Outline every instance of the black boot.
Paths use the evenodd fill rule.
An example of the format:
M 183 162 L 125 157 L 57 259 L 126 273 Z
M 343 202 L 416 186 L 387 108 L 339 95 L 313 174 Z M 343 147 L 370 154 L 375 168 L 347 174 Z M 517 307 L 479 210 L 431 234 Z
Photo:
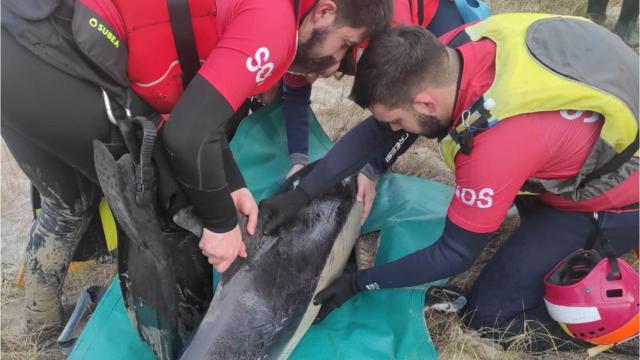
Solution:
M 621 37 L 623 41 L 633 48 L 637 48 L 639 45 L 639 39 L 637 27 L 637 22 L 639 11 L 639 4 L 638 0 L 625 0 L 623 3 L 618 21 L 614 28 L 614 32 Z
M 603 25 L 606 19 L 606 8 L 609 0 L 588 0 L 587 17 L 593 21 L 598 24 Z

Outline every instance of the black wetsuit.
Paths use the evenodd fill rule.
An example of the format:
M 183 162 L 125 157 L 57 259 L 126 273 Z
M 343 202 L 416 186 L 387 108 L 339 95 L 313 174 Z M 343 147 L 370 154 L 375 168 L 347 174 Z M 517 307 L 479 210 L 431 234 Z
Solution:
M 102 195 L 97 179 L 93 158 L 93 140 L 109 143 L 116 128 L 108 118 L 102 92 L 99 86 L 74 74 L 74 69 L 56 66 L 44 55 L 48 49 L 55 56 L 61 53 L 85 68 L 92 69 L 94 65 L 79 53 L 70 39 L 71 25 L 69 14 L 74 12 L 66 2 L 51 12 L 44 11 L 44 20 L 33 21 L 50 29 L 49 42 L 41 47 L 46 50 L 38 54 L 18 39 L 31 24 L 23 15 L 15 13 L 3 2 L 2 35 L 2 136 L 10 151 L 41 197 L 41 214 L 34 222 L 26 252 L 25 271 L 30 275 L 25 277 L 26 296 L 32 300 L 26 310 L 44 314 L 49 310 L 59 312 L 61 288 L 74 251 L 97 210 Z M 175 108 L 171 120 L 160 130 L 170 154 L 169 158 L 179 181 L 183 184 L 206 227 L 213 231 L 225 232 L 237 225 L 237 214 L 228 192 L 246 185 L 228 147 L 225 131 L 225 123 L 233 114 L 232 108 L 211 84 L 197 75 Z M 150 116 L 155 111 L 131 92 L 130 108 L 133 115 Z M 27 1 L 13 6 L 25 6 L 24 11 L 36 11 L 40 3 Z M 59 304 L 40 304 L 34 299 L 51 299 Z M 184 129 L 201 129 L 187 137 Z M 43 289 L 48 289 L 48 295 L 38 295 Z M 61 313 L 46 318 L 61 318 Z M 100 70 L 95 69 L 96 76 L 101 76 Z M 57 54 L 55 46 L 60 46 L 61 51 Z M 207 118 L 201 114 L 213 114 Z M 198 166 L 206 161 L 207 166 Z

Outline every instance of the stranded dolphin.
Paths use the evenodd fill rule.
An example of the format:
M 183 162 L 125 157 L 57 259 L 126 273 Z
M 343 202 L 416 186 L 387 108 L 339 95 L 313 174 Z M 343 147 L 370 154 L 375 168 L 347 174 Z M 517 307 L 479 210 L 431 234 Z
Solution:
M 356 200 L 356 185 L 355 176 L 344 180 L 300 212 L 292 223 L 284 226 L 273 236 L 263 235 L 260 223 L 254 236 L 249 236 L 242 225 L 248 257 L 244 259 L 238 258 L 229 270 L 224 273 L 208 310 L 190 344 L 183 354 L 182 359 L 268 359 L 288 357 L 317 315 L 320 307 L 312 304 L 313 296 L 341 273 L 360 230 L 360 215 L 362 208 Z M 284 191 L 293 189 L 303 175 L 296 174 L 285 183 Z

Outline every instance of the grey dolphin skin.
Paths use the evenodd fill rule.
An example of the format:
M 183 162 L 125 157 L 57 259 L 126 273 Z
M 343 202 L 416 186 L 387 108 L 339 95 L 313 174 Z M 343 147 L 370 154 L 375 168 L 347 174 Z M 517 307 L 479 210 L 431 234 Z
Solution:
M 243 238 L 247 247 L 248 257 L 244 259 L 238 258 L 229 270 L 223 273 L 213 300 L 191 343 L 182 355 L 182 360 L 223 359 L 267 359 L 288 358 L 318 313 L 319 307 L 312 304 L 313 296 L 341 274 L 360 230 L 361 205 L 356 200 L 356 183 L 355 176 L 344 180 L 325 195 L 315 200 L 299 214 L 291 224 L 283 226 L 274 236 L 262 235 L 262 225 L 259 224 L 254 236 L 248 236 L 243 225 Z M 290 190 L 296 185 L 303 174 L 296 174 L 284 185 L 284 190 Z

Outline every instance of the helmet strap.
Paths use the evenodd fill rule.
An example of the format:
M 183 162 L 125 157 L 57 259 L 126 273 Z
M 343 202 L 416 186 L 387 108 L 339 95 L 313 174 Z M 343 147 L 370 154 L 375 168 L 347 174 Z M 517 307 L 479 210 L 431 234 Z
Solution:
M 598 220 L 598 212 L 593 212 L 591 229 L 584 246 L 584 250 L 592 250 L 598 240 L 601 245 L 603 254 L 608 258 L 611 268 L 611 270 L 607 276 L 607 280 L 611 281 L 619 279 L 621 274 L 615 251 L 609 240 L 604 234 L 601 229 Z

